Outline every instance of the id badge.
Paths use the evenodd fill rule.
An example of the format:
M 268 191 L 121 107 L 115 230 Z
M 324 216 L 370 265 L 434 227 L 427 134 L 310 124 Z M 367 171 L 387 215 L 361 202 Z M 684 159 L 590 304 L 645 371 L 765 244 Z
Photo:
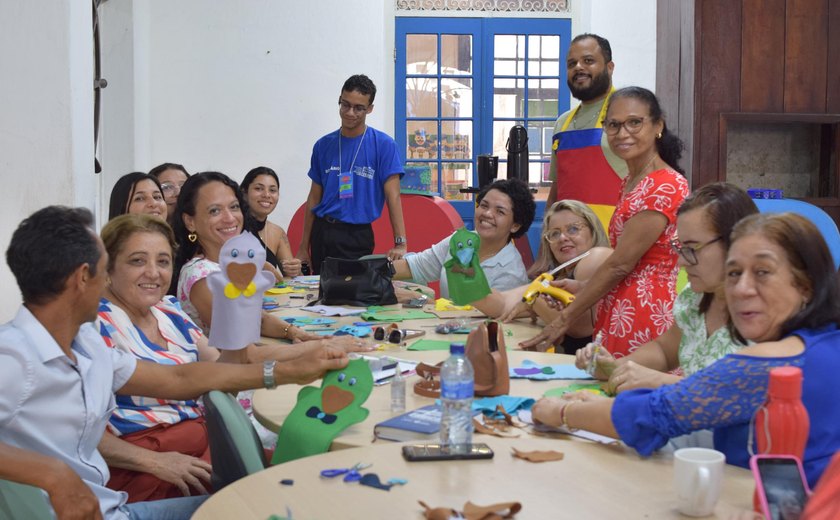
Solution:
M 353 172 L 343 172 L 339 174 L 339 198 L 344 199 L 353 198 Z

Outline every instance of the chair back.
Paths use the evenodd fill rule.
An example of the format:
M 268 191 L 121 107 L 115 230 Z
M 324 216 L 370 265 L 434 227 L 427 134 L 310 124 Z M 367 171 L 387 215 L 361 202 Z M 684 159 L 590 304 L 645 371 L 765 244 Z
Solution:
M 237 480 L 266 468 L 268 464 L 258 436 L 247 415 L 237 400 L 229 394 L 214 390 L 204 395 L 205 416 L 211 453 L 212 473 L 211 481 L 216 491 Z
M 765 213 L 772 213 L 791 212 L 796 213 L 808 219 L 816 226 L 823 236 L 826 241 L 835 263 L 835 268 L 840 267 L 840 232 L 835 222 L 824 210 L 810 203 L 794 199 L 755 199 L 754 201 L 760 212 Z
M 42 489 L 5 480 L 0 480 L 0 519 L 7 520 L 50 520 L 54 518 L 48 499 Z

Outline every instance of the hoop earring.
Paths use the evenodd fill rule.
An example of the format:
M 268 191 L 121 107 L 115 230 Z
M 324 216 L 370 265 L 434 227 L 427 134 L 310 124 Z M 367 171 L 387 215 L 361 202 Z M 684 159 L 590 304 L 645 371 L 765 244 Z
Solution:
M 192 232 L 187 235 L 187 239 L 192 243 L 195 243 L 197 239 L 197 234 L 194 232 Z

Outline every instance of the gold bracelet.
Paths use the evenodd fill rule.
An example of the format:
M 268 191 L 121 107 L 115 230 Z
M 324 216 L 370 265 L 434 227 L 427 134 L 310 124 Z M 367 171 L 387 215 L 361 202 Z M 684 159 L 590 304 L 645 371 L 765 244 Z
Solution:
M 565 404 L 561 411 L 561 425 L 567 429 L 571 432 L 574 432 L 578 430 L 577 428 L 573 428 L 568 424 L 567 419 L 567 409 L 575 402 L 572 401 L 566 404 Z

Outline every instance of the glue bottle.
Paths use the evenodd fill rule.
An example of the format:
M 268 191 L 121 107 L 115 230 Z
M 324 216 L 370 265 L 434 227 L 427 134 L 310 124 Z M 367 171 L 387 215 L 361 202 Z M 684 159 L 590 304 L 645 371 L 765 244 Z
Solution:
M 405 411 L 406 405 L 406 383 L 404 378 L 398 360 L 396 363 L 394 376 L 391 381 L 391 402 L 390 407 L 392 413 L 401 413 Z

